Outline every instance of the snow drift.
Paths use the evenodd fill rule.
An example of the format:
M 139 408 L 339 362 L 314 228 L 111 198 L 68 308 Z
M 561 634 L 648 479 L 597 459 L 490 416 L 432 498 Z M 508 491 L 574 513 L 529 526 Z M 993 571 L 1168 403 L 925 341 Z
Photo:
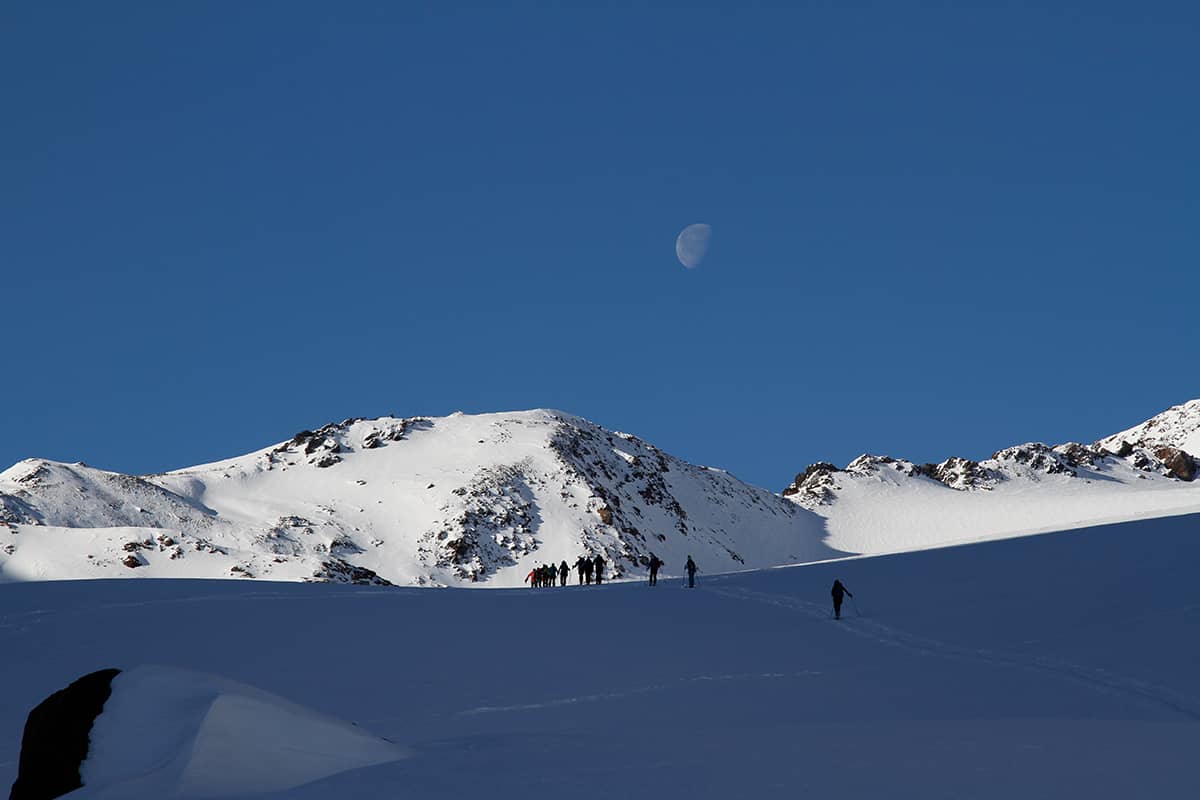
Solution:
M 73 796 L 81 798 L 126 798 L 140 795 L 164 798 L 219 798 L 286 790 L 342 772 L 408 757 L 408 751 L 339 720 L 312 711 L 271 694 L 228 679 L 174 668 L 145 666 L 121 672 L 112 682 L 112 694 L 93 726 L 89 753 L 80 770 L 84 788 Z
M 144 666 L 130 670 L 106 669 L 83 677 L 48 700 L 73 736 L 83 722 L 86 745 L 74 764 L 44 757 L 62 744 L 62 732 L 49 729 L 50 721 L 43 712 L 40 726 L 27 725 L 21 753 L 21 770 L 12 797 L 58 797 L 73 787 L 82 787 L 70 795 L 77 798 L 224 798 L 286 790 L 350 770 L 408 758 L 408 750 L 368 734 L 351 725 L 304 708 L 273 695 L 224 678 L 168 667 Z M 102 706 L 90 709 L 100 688 L 106 696 Z M 26 749 L 39 751 L 28 759 Z

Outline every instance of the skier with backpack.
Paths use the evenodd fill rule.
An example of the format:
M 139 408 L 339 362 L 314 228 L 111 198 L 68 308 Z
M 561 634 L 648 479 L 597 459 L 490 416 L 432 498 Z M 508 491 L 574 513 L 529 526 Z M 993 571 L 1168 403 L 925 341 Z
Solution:
M 843 599 L 843 595 L 848 595 L 853 598 L 853 594 L 836 578 L 831 591 L 834 609 L 835 618 L 840 620 L 840 616 Z
M 593 565 L 594 563 L 595 581 L 597 585 L 602 584 L 605 565 L 605 560 L 598 554 L 594 558 Z
M 570 572 L 568 564 L 564 559 L 560 564 L 558 569 L 560 584 L 564 588 L 567 584 L 567 580 Z
M 649 585 L 653 586 L 657 585 L 657 577 L 659 568 L 664 565 L 664 562 L 652 553 L 649 562 Z
M 689 554 L 685 567 L 688 579 L 688 588 L 695 588 L 694 578 L 698 568 L 690 555 Z
M 583 555 L 576 559 L 575 566 L 578 572 L 578 579 L 579 585 L 583 585 L 585 581 L 585 572 L 588 571 L 588 565 L 590 565 L 590 559 L 586 559 Z M 588 582 L 590 583 L 590 578 Z

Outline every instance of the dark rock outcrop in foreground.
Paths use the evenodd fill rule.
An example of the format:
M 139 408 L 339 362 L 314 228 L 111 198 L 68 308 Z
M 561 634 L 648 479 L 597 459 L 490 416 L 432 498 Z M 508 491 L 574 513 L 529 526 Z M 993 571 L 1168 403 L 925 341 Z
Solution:
M 52 800 L 82 787 L 80 767 L 88 755 L 90 730 L 111 694 L 111 682 L 122 670 L 111 668 L 85 675 L 65 688 L 52 694 L 30 712 L 23 732 L 18 775 L 10 794 L 10 800 Z

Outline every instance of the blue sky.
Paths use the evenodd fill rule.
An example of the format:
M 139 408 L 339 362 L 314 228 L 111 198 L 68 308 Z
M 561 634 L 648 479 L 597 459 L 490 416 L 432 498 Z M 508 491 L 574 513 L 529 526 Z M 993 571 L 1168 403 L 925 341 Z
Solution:
M 1194 3 L 970 3 L 854 2 L 609 6 L 250 3 L 9 3 L 0 14 L 0 326 L 5 344 L 0 463 L 35 455 L 139 473 L 164 470 L 247 452 L 334 418 L 560 407 L 776 490 L 812 460 L 847 461 L 865 450 L 930 462 L 954 454 L 977 458 L 1023 440 L 1093 440 L 1200 394 L 1194 356 L 1198 258 L 1200 11 Z M 712 225 L 712 250 L 697 270 L 683 269 L 672 250 L 677 231 L 696 221 Z

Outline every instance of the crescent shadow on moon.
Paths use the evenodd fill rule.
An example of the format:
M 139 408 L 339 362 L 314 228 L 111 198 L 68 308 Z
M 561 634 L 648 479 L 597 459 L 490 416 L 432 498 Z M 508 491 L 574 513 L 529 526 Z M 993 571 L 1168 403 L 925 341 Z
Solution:
M 702 222 L 686 226 L 676 238 L 675 248 L 677 257 L 682 265 L 689 269 L 693 269 L 698 266 L 707 253 L 711 236 L 711 226 Z

